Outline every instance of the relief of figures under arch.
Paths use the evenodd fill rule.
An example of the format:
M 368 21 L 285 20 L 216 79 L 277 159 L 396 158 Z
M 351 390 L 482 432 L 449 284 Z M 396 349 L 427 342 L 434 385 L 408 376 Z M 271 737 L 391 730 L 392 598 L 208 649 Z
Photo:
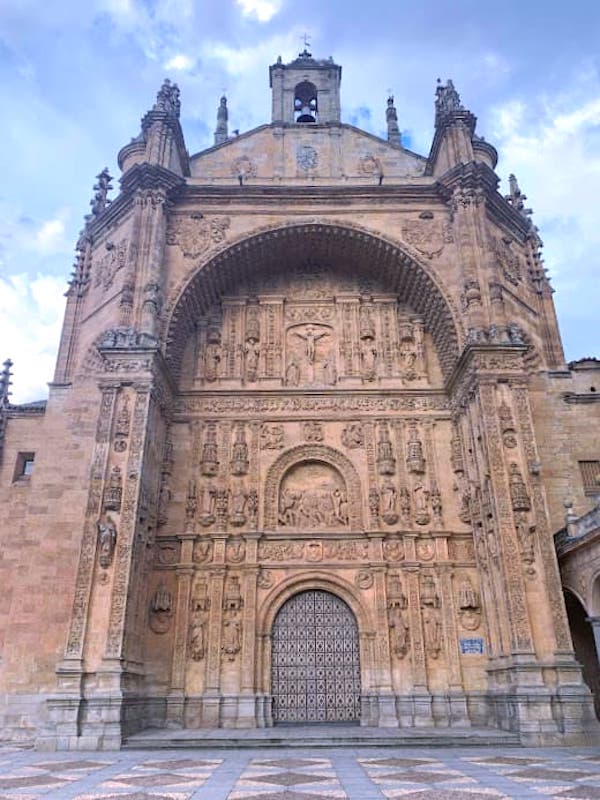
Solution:
M 295 465 L 285 475 L 280 485 L 278 503 L 278 525 L 285 528 L 310 529 L 324 529 L 347 528 L 349 521 L 347 489 L 343 478 L 335 468 L 323 462 L 313 461 Z

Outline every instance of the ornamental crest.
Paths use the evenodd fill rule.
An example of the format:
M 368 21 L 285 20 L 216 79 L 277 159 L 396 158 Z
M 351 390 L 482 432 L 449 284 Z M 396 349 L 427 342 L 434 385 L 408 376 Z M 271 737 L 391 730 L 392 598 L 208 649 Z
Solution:
M 418 251 L 429 258 L 440 255 L 446 244 L 454 241 L 450 224 L 442 221 L 431 218 L 423 218 L 404 221 L 402 228 L 402 233 L 404 240 Z
M 226 238 L 226 233 L 230 226 L 230 217 L 217 217 L 206 220 L 201 214 L 193 214 L 188 217 L 178 217 L 173 220 L 167 232 L 167 245 L 179 245 L 183 254 L 187 258 L 196 258 L 205 250 L 212 245 L 222 243 Z
M 521 267 L 519 257 L 512 249 L 512 239 L 505 237 L 500 238 L 490 238 L 490 249 L 497 258 L 504 277 L 508 281 L 514 285 L 518 285 L 521 280 Z
M 101 286 L 104 292 L 113 284 L 116 273 L 125 266 L 127 253 L 127 243 L 124 239 L 117 244 L 106 242 L 107 253 L 95 263 L 93 269 L 94 275 L 93 284 L 95 288 Z
M 307 171 L 316 167 L 318 163 L 318 153 L 314 148 L 308 145 L 304 145 L 297 148 L 296 159 L 298 167 L 303 171 Z
M 249 178 L 252 177 L 256 177 L 257 171 L 256 163 L 248 156 L 244 155 L 237 158 L 232 162 L 231 170 L 231 174 L 236 177 L 240 176 Z

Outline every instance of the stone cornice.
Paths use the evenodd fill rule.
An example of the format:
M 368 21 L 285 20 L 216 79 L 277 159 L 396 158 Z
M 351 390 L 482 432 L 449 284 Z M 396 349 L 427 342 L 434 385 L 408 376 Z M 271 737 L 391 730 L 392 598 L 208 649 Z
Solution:
M 454 370 L 450 376 L 446 385 L 449 395 L 460 402 L 461 397 L 475 389 L 481 378 L 496 380 L 498 377 L 527 379 L 523 364 L 523 356 L 528 350 L 527 345 L 509 344 L 475 344 L 467 345 L 461 354 Z

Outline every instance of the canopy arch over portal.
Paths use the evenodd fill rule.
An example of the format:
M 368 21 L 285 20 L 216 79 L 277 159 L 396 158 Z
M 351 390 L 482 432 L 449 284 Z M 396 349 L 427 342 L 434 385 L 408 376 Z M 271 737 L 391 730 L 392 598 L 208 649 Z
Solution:
M 426 328 L 432 336 L 445 378 L 449 377 L 459 356 L 459 343 L 464 337 L 458 314 L 442 288 L 440 280 L 431 268 L 410 255 L 398 244 L 355 226 L 313 221 L 265 230 L 248 236 L 226 248 L 198 268 L 174 298 L 165 333 L 165 356 L 175 378 L 179 378 L 184 348 L 198 321 L 222 297 L 234 293 L 237 285 L 262 268 L 287 272 L 298 268 L 305 261 L 325 264 L 332 269 L 381 280 L 397 296 L 423 318 Z

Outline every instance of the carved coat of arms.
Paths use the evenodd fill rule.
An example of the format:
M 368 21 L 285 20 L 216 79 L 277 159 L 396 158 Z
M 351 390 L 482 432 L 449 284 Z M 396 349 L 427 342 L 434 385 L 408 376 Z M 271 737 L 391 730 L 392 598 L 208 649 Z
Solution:
M 230 217 L 217 217 L 209 219 L 193 215 L 188 217 L 180 217 L 173 220 L 167 232 L 167 245 L 179 245 L 185 258 L 193 258 L 197 257 L 212 244 L 218 244 L 226 239 L 226 233 L 230 226 Z
M 442 251 L 446 243 L 453 242 L 453 237 L 451 228 L 448 222 L 435 219 L 414 219 L 404 221 L 402 228 L 402 233 L 404 240 L 419 252 L 430 258 L 439 255 Z

